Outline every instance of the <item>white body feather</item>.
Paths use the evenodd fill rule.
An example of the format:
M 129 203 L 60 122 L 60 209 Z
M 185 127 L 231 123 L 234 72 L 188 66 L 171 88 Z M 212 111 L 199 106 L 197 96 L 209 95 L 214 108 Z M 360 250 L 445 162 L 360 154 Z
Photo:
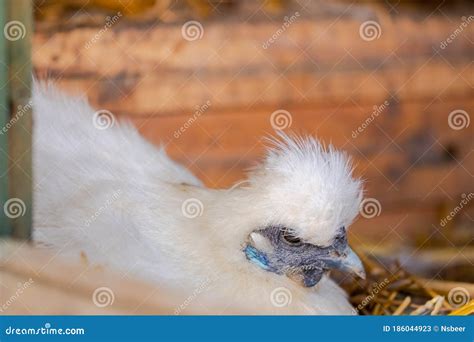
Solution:
M 34 121 L 34 241 L 39 245 L 54 249 L 61 257 L 77 259 L 83 251 L 92 263 L 104 265 L 167 287 L 175 287 L 190 295 L 198 293 L 186 305 L 204 314 L 235 314 L 240 307 L 256 314 L 354 314 L 354 310 L 348 302 L 345 294 L 330 278 L 324 277 L 314 288 L 303 288 L 286 277 L 264 271 L 248 261 L 242 251 L 244 241 L 253 228 L 271 220 L 275 213 L 288 210 L 288 219 L 297 220 L 304 216 L 303 222 L 312 227 L 305 233 L 320 234 L 322 240 L 331 238 L 326 226 L 333 219 L 347 225 L 357 211 L 358 203 L 350 203 L 337 196 L 332 209 L 324 216 L 322 224 L 311 222 L 303 205 L 294 201 L 307 201 L 287 195 L 290 184 L 273 185 L 269 179 L 265 168 L 256 171 L 251 180 L 254 191 L 241 187 L 231 190 L 208 190 L 187 170 L 169 159 L 163 149 L 158 149 L 144 140 L 131 125 L 115 122 L 114 126 L 103 130 L 96 128 L 93 123 L 94 110 L 88 105 L 87 101 L 62 94 L 51 88 L 35 86 L 33 99 Z M 272 196 L 281 198 L 271 206 L 263 187 L 274 187 Z M 206 308 L 209 299 L 220 301 L 222 307 Z M 359 190 L 337 180 L 353 196 Z M 183 303 L 176 303 L 176 314 L 183 310 Z M 318 198 L 330 207 L 331 199 Z M 275 156 L 269 155 L 267 163 L 275 162 Z M 192 205 L 197 205 L 197 218 L 192 211 Z M 348 211 L 347 217 L 341 217 L 341 210 Z M 191 206 L 184 209 L 183 202 Z M 183 210 L 191 211 L 183 216 Z M 278 172 L 273 178 L 279 179 Z

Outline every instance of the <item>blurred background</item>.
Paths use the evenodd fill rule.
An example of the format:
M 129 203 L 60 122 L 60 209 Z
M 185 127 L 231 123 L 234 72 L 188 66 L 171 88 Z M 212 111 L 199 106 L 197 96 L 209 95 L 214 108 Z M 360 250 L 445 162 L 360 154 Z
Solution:
M 366 180 L 366 200 L 351 231 L 352 243 L 383 261 L 398 258 L 410 270 L 433 279 L 474 281 L 474 182 L 473 125 L 470 120 L 474 110 L 473 69 L 474 17 L 471 1 L 270 1 L 72 0 L 35 0 L 35 20 L 32 53 L 33 68 L 38 78 L 49 78 L 71 93 L 86 94 L 97 109 L 110 111 L 117 120 L 130 119 L 148 140 L 155 144 L 163 144 L 172 158 L 188 167 L 210 188 L 228 187 L 245 177 L 245 170 L 255 164 L 263 154 L 262 137 L 280 131 L 310 134 L 349 152 L 354 158 L 356 175 Z

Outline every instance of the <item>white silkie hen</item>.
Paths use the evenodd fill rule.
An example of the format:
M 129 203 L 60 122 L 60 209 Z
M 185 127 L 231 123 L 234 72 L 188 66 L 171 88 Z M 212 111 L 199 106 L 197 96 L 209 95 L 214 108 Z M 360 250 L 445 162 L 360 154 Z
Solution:
M 345 155 L 331 148 L 325 149 L 315 139 L 280 136 L 269 150 L 262 164 L 250 173 L 247 182 L 227 190 L 208 189 L 186 169 L 169 159 L 163 149 L 158 149 L 143 139 L 131 125 L 112 121 L 113 117 L 106 113 L 99 117 L 85 99 L 67 96 L 48 86 L 35 85 L 33 97 L 34 125 L 34 240 L 38 245 L 53 248 L 63 257 L 77 258 L 84 251 L 91 262 L 117 269 L 167 287 L 175 287 L 193 296 L 185 303 L 197 312 L 232 315 L 234 307 L 244 308 L 256 314 L 355 314 L 344 293 L 327 275 L 328 269 L 337 268 L 364 276 L 363 265 L 347 244 L 346 229 L 357 214 L 362 195 L 360 181 L 351 178 L 351 167 Z M 223 304 L 221 310 L 208 312 L 203 306 L 208 298 Z M 176 303 L 175 313 L 181 313 L 184 303 Z

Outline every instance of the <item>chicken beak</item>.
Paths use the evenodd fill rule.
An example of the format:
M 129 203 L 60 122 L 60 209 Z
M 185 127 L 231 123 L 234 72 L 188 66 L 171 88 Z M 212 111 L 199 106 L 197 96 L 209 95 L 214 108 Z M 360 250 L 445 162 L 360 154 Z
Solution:
M 362 263 L 360 259 L 354 251 L 348 246 L 347 247 L 343 256 L 338 259 L 338 264 L 336 268 L 346 272 L 353 273 L 360 277 L 360 278 L 365 279 L 366 277 L 365 271 Z
M 363 265 L 361 261 L 355 252 L 348 246 L 344 250 L 344 252 L 339 256 L 330 255 L 323 259 L 325 266 L 329 269 L 337 269 L 341 271 L 354 274 L 365 280 L 366 275 Z

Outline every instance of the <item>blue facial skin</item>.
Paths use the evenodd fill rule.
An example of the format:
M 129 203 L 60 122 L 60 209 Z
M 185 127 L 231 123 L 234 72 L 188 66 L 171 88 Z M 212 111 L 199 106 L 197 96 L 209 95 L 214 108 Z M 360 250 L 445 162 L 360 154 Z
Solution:
M 341 228 L 332 245 L 327 247 L 321 247 L 303 242 L 299 239 L 293 236 L 287 228 L 279 226 L 272 226 L 256 231 L 256 232 L 266 237 L 273 247 L 272 253 L 265 253 L 259 250 L 250 244 L 247 244 L 243 250 L 248 260 L 265 270 L 276 274 L 299 275 L 302 281 L 302 285 L 309 287 L 315 286 L 321 279 L 325 272 L 332 268 L 338 268 L 338 262 L 337 258 L 342 255 L 347 247 L 347 241 L 345 232 L 345 228 Z
M 270 271 L 269 262 L 266 256 L 263 252 L 261 252 L 254 247 L 250 245 L 247 245 L 244 250 L 244 254 L 245 253 L 248 260 L 265 270 Z

